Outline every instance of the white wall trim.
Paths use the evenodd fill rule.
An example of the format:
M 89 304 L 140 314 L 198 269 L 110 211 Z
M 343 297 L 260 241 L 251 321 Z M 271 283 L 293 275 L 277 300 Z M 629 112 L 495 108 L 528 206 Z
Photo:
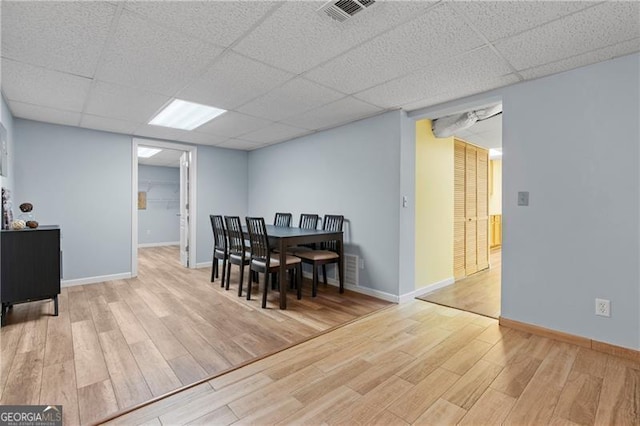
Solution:
M 107 275 L 100 276 L 88 277 L 76 279 L 65 280 L 61 280 L 61 287 L 70 287 L 80 285 L 98 283 L 109 281 L 117 280 L 128 279 L 132 278 L 132 274 L 128 272 L 127 273 L 123 273 Z
M 179 241 L 176 241 L 172 242 L 168 242 L 150 243 L 146 243 L 138 244 L 138 248 L 158 247 L 165 246 L 175 246 L 180 244 L 180 242 Z
M 138 213 L 137 204 L 138 182 L 138 168 L 137 149 L 139 144 L 156 147 L 190 152 L 189 177 L 189 188 L 190 218 L 188 230 L 189 236 L 189 263 L 192 268 L 196 268 L 197 250 L 197 146 L 193 145 L 133 137 L 132 140 L 132 181 L 131 185 L 132 189 L 131 198 L 131 244 L 131 277 L 136 277 L 138 270 Z
M 455 281 L 454 277 L 449 277 L 449 278 L 436 282 L 420 288 L 408 293 L 404 294 L 399 297 L 399 303 L 405 303 L 414 299 L 419 296 L 420 296 L 450 285 L 454 283 Z
M 399 302 L 398 296 L 382 291 L 365 287 L 358 286 L 354 286 L 349 284 L 345 284 L 344 288 L 351 291 L 371 296 L 376 298 L 395 303 Z M 339 282 L 335 280 L 328 277 L 327 280 L 328 285 L 339 287 Z M 312 281 L 312 273 L 304 271 L 302 275 Z M 319 273 L 319 285 L 322 285 L 322 277 Z
M 213 263 L 212 261 L 207 261 L 209 262 L 205 262 L 197 263 L 195 266 L 196 269 L 211 267 L 212 267 Z

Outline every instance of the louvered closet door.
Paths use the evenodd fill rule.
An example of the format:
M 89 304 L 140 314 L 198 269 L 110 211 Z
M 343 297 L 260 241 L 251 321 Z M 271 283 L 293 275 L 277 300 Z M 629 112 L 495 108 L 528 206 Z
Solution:
M 476 218 L 477 240 L 477 270 L 482 270 L 489 267 L 489 221 L 488 198 L 489 162 L 487 150 L 477 149 L 477 207 Z
M 466 215 L 465 206 L 465 148 L 466 144 L 460 141 L 456 140 L 454 144 L 454 258 L 453 262 L 454 268 L 454 278 L 457 279 L 466 276 L 465 267 L 465 219 Z
M 477 259 L 477 178 L 477 149 L 467 144 L 465 158 L 465 214 L 466 218 L 465 225 L 465 269 L 467 276 L 478 270 Z

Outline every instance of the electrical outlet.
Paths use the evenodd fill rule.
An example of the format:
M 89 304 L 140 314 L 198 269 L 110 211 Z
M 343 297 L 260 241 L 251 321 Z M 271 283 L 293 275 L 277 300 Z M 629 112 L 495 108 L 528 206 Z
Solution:
M 610 317 L 610 302 L 609 300 L 596 298 L 595 301 L 595 314 L 599 316 Z

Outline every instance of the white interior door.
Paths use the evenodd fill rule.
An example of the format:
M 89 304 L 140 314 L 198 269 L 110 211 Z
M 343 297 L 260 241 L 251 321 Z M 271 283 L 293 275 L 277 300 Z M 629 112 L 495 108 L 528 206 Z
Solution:
M 185 152 L 181 155 L 180 164 L 180 258 L 181 264 L 185 267 L 189 267 L 189 222 L 190 218 L 189 213 L 189 156 L 190 156 L 189 152 Z

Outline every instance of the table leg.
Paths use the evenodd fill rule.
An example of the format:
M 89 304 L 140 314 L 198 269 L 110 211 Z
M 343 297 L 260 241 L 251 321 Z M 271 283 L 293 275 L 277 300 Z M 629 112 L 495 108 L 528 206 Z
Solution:
M 344 294 L 344 251 L 343 236 L 341 232 L 337 241 L 337 245 L 339 257 L 338 269 L 339 275 L 339 292 Z
M 286 298 L 287 294 L 286 277 L 286 245 L 283 238 L 279 238 L 279 258 L 280 262 L 279 271 L 279 279 L 280 301 L 280 309 L 286 309 Z

